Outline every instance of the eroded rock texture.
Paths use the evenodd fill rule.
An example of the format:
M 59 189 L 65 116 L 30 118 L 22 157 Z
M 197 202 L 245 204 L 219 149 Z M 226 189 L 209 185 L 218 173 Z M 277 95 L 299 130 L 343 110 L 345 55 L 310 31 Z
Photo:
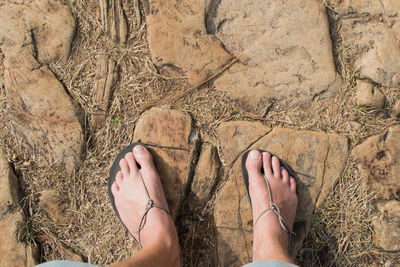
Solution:
M 360 78 L 368 79 L 382 86 L 387 86 L 400 87 L 400 2 L 396 0 L 384 0 L 380 1 L 366 0 L 349 0 L 343 1 L 339 9 L 339 14 L 341 26 L 340 30 L 345 48 L 357 56 L 353 67 L 360 72 Z
M 366 141 L 354 148 L 352 153 L 358 165 L 359 174 L 368 187 L 368 189 L 375 197 L 376 203 L 375 216 L 373 221 L 375 245 L 387 251 L 395 251 L 400 249 L 398 242 L 400 233 L 397 228 L 400 223 L 400 218 L 399 203 L 398 199 L 400 190 L 400 142 L 400 126 L 396 125 L 390 127 L 380 134 L 369 137 Z
M 7 95 L 8 111 L 11 125 L 17 137 L 23 139 L 29 150 L 42 153 L 48 160 L 65 166 L 68 172 L 76 169 L 79 165 L 84 143 L 83 129 L 78 117 L 79 110 L 70 98 L 64 88 L 46 64 L 67 59 L 75 29 L 75 22 L 68 7 L 56 1 L 48 0 L 35 0 L 18 4 L 6 2 L 0 6 L 0 47 L 5 56 L 4 61 L 5 90 Z
M 327 17 L 325 10 L 320 1 L 314 0 L 302 1 L 298 0 L 284 1 L 258 1 L 222 0 L 217 8 L 216 14 L 213 21 L 216 31 L 216 35 L 230 52 L 240 59 L 242 64 L 235 64 L 215 82 L 216 89 L 224 91 L 241 102 L 249 110 L 261 113 L 271 100 L 277 100 L 281 104 L 292 104 L 309 102 L 318 94 L 329 96 L 336 92 L 341 84 L 341 80 L 335 69 Z
M 107 51 L 100 51 L 100 52 L 97 58 L 97 66 L 93 91 L 93 96 L 95 101 L 94 112 L 91 119 L 91 123 L 94 130 L 98 129 L 104 123 L 109 107 L 109 103 L 111 100 L 114 88 L 118 78 L 118 65 L 115 60 L 109 57 Z M 100 18 L 102 23 L 101 26 L 102 32 L 114 42 L 120 45 L 124 45 L 126 43 L 127 33 L 127 25 L 126 21 L 120 0 L 99 0 L 100 10 Z
M 242 122 L 228 122 L 219 130 L 220 148 L 221 154 L 225 155 L 227 151 L 231 151 L 233 161 L 227 162 L 229 171 L 227 180 L 216 196 L 214 214 L 217 233 L 218 261 L 221 266 L 239 266 L 251 261 L 252 249 L 252 213 L 250 205 L 242 178 L 241 157 L 246 150 L 253 149 L 261 149 L 269 151 L 280 157 L 292 167 L 298 176 L 298 185 L 299 205 L 297 211 L 294 230 L 297 234 L 291 247 L 292 255 L 296 255 L 310 229 L 310 218 L 315 208 L 321 205 L 339 177 L 343 169 L 348 153 L 348 143 L 345 137 L 335 134 L 327 134 L 323 132 L 302 131 L 280 128 L 270 129 L 260 124 L 255 124 L 257 131 L 253 132 L 266 133 L 258 139 L 256 134 L 247 139 L 242 137 L 249 133 L 240 130 Z M 236 145 L 236 140 L 242 140 L 246 144 L 239 150 L 231 148 Z M 232 142 L 221 142 L 226 136 L 230 136 Z M 232 128 L 236 134 L 232 135 Z
M 191 138 L 192 130 L 192 122 L 190 116 L 178 111 L 159 108 L 154 108 L 142 114 L 137 123 L 134 134 L 134 141 L 139 141 L 145 143 L 152 152 L 154 158 L 154 162 L 161 179 L 172 217 L 175 219 L 177 215 L 187 187 L 190 182 L 191 167 L 193 163 L 196 147 L 197 138 Z
M 18 181 L 5 156 L 3 148 L 0 146 L 0 252 L 0 267 L 17 266 L 33 266 L 34 263 L 30 247 L 26 247 L 24 243 L 19 240 L 24 230 L 24 224 L 25 222 L 23 214 L 20 209 L 18 187 Z
M 215 36 L 207 34 L 205 22 L 205 13 L 207 6 L 206 1 L 198 1 L 192 0 L 183 2 L 174 0 L 163 1 L 153 0 L 146 0 L 144 3 L 148 33 L 148 40 L 153 62 L 158 66 L 167 66 L 171 65 L 185 72 L 191 84 L 197 84 L 214 74 L 226 63 L 232 58 L 223 48 L 221 44 Z

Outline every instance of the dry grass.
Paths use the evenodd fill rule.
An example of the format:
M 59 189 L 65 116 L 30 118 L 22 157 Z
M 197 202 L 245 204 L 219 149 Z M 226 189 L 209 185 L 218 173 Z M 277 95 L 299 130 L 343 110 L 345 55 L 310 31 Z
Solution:
M 122 148 L 131 142 L 135 123 L 144 108 L 172 94 L 177 96 L 189 87 L 185 79 L 154 67 L 147 44 L 145 23 L 137 28 L 132 1 L 123 1 L 129 28 L 129 36 L 126 46 L 113 44 L 100 29 L 100 22 L 97 16 L 97 5 L 95 1 L 65 0 L 70 6 L 78 22 L 78 28 L 69 60 L 65 63 L 59 62 L 50 66 L 56 75 L 85 112 L 89 122 L 95 106 L 92 90 L 97 56 L 105 51 L 120 65 L 120 79 L 115 89 L 109 113 L 103 127 L 95 133 L 87 123 L 88 141 L 81 168 L 73 175 L 66 175 L 62 170 L 49 165 L 40 155 L 30 156 L 21 147 L 22 141 L 13 137 L 6 114 L 6 97 L 4 88 L 1 84 L 0 107 L 0 128 L 1 144 L 7 148 L 7 154 L 22 181 L 24 207 L 30 217 L 26 227 L 26 240 L 40 246 L 42 259 L 49 260 L 68 257 L 68 250 L 83 256 L 84 260 L 97 264 L 109 264 L 129 256 L 134 250 L 134 244 L 110 208 L 107 192 L 108 170 L 113 159 Z M 384 109 L 378 110 L 357 107 L 354 102 L 356 72 L 351 69 L 352 53 L 343 48 L 335 22 L 334 1 L 325 1 L 330 11 L 332 32 L 338 69 L 344 82 L 340 92 L 330 99 L 316 99 L 310 107 L 283 107 L 275 105 L 265 117 L 258 117 L 247 113 L 238 105 L 224 94 L 213 89 L 211 84 L 196 88 L 180 98 L 162 105 L 190 113 L 204 141 L 215 143 L 215 130 L 221 122 L 242 119 L 259 121 L 270 126 L 280 126 L 298 129 L 320 130 L 342 134 L 348 137 L 352 148 L 370 135 L 380 132 L 387 126 L 399 122 L 388 116 L 396 98 L 400 100 L 400 89 L 383 88 L 388 103 Z M 355 266 L 382 263 L 391 258 L 399 259 L 399 255 L 382 252 L 373 246 L 370 219 L 371 198 L 360 180 L 351 158 L 337 185 L 321 209 L 316 211 L 312 219 L 312 230 L 297 259 L 305 266 Z M 185 217 L 178 220 L 178 224 L 185 266 L 215 266 L 215 247 L 213 235 L 212 212 L 212 200 L 207 206 L 194 208 Z M 77 217 L 74 224 L 55 224 L 40 207 L 38 200 L 41 192 L 46 189 L 56 189 Z M 1 81 L 4 69 L 0 69 Z

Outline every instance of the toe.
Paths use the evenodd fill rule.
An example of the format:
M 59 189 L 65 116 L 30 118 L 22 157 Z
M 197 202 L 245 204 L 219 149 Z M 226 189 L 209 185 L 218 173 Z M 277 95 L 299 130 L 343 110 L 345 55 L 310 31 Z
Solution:
M 277 178 L 281 179 L 281 175 L 280 164 L 279 159 L 275 156 L 273 156 L 272 159 L 272 168 L 274 175 L 275 178 Z
M 294 178 L 290 177 L 290 188 L 292 192 L 296 192 L 296 186 L 297 188 L 296 180 Z
M 119 191 L 119 187 L 115 181 L 111 186 L 111 191 L 114 197 L 116 196 L 116 195 Z
M 287 184 L 289 185 L 289 181 L 290 177 L 288 172 L 285 168 L 281 167 L 281 173 L 282 181 Z
M 126 160 L 125 159 L 121 159 L 121 162 L 120 160 L 119 165 L 121 169 L 123 176 L 125 177 L 129 176 L 129 166 Z
M 246 160 L 246 168 L 248 172 L 249 176 L 260 175 L 261 175 L 261 166 L 262 168 L 261 153 L 257 150 L 253 150 L 249 152 L 249 153 Z
M 132 152 L 130 152 L 125 155 L 125 160 L 127 161 L 129 168 L 130 172 L 132 172 L 136 173 L 138 169 L 135 158 Z
M 156 172 L 153 162 L 153 159 L 151 154 L 145 147 L 141 145 L 138 145 L 134 147 L 133 152 L 134 157 L 137 162 L 140 166 L 140 171 L 142 174 L 143 178 L 153 177 Z
M 264 172 L 266 176 L 268 179 L 273 176 L 273 174 L 271 162 L 271 157 L 270 153 L 266 152 L 263 152 L 262 154 L 263 160 L 263 164 Z
M 124 177 L 123 178 L 123 174 L 122 171 L 118 171 L 115 178 L 115 182 L 114 183 L 118 184 L 116 185 L 121 185 Z

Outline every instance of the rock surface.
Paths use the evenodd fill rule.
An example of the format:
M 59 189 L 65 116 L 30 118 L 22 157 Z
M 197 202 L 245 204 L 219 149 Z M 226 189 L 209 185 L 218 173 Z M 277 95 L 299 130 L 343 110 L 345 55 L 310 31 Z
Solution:
M 249 2 L 237 0 L 221 0 L 218 6 L 213 20 L 209 22 L 215 30 L 216 35 L 230 53 L 239 58 L 242 64 L 236 64 L 215 81 L 215 88 L 226 92 L 241 103 L 247 110 L 262 113 L 270 100 L 277 100 L 281 104 L 309 103 L 316 95 L 331 96 L 341 86 L 341 80 L 335 69 L 333 58 L 331 41 L 326 12 L 320 1 L 314 0 L 302 1 L 298 0 L 288 1 L 255 1 Z
M 301 246 L 303 241 L 310 229 L 310 218 L 315 208 L 321 205 L 334 186 L 342 171 L 348 154 L 348 146 L 346 137 L 335 134 L 327 134 L 322 132 L 302 131 L 280 128 L 276 128 L 269 132 L 269 128 L 258 124 L 257 128 L 259 132 L 265 131 L 265 135 L 257 140 L 248 140 L 243 150 L 233 150 L 237 139 L 245 140 L 241 133 L 232 137 L 232 142 L 221 146 L 220 150 L 222 154 L 226 151 L 235 151 L 233 157 L 235 159 L 230 168 L 227 181 L 217 194 L 214 214 L 217 231 L 217 242 L 219 262 L 220 266 L 238 266 L 250 261 L 252 253 L 252 213 L 242 178 L 241 161 L 241 155 L 249 149 L 264 149 L 277 155 L 291 166 L 295 171 L 298 177 L 298 185 L 299 203 L 294 230 L 297 234 L 291 249 L 294 257 Z M 219 138 L 224 138 L 225 131 L 219 130 Z M 233 127 L 224 124 L 224 128 L 228 130 Z
M 101 127 L 106 118 L 114 87 L 115 87 L 118 77 L 118 64 L 107 55 L 107 51 L 102 51 L 97 59 L 97 66 L 93 91 L 93 95 L 95 100 L 94 113 L 92 114 L 91 123 L 94 130 L 96 130 Z M 120 0 L 99 0 L 100 10 L 100 14 L 102 25 L 101 29 L 111 40 L 120 45 L 124 45 L 126 43 L 127 35 L 127 24 Z
M 32 256 L 30 248 L 25 246 L 19 239 L 24 229 L 24 218 L 19 206 L 18 183 L 17 178 L 7 161 L 2 147 L 0 147 L 0 252 L 0 267 L 17 266 L 34 266 L 34 262 Z
M 398 226 L 400 223 L 400 214 L 398 201 L 389 201 L 393 199 L 398 199 L 398 195 L 400 191 L 400 179 L 399 175 L 400 171 L 400 125 L 395 125 L 390 127 L 382 133 L 370 137 L 365 141 L 353 149 L 352 153 L 357 163 L 358 170 L 361 177 L 367 186 L 370 193 L 375 196 L 378 208 L 375 211 L 376 216 L 373 221 L 374 229 L 374 236 L 375 244 L 385 250 L 392 251 L 400 249 L 398 243 L 399 235 Z M 393 226 L 397 225 L 395 230 Z
M 400 87 L 400 24 L 400 3 L 396 0 L 368 1 L 357 0 L 343 1 L 339 9 L 339 14 L 341 26 L 340 30 L 345 48 L 357 56 L 354 65 L 354 69 L 359 71 L 361 79 L 369 79 L 382 86 L 389 86 Z
M 397 100 L 393 108 L 393 113 L 392 111 L 393 117 L 398 118 L 400 115 L 400 100 Z
M 66 202 L 62 197 L 56 190 L 51 189 L 49 190 L 41 191 L 39 199 L 40 203 L 40 207 L 46 212 L 48 217 L 56 224 L 69 224 L 73 223 L 77 219 L 73 211 L 69 209 L 69 207 Z
M 224 50 L 218 39 L 211 35 L 207 34 L 205 23 L 205 12 L 207 8 L 206 1 L 195 1 L 193 0 L 182 2 L 171 0 L 164 1 L 146 0 L 144 6 L 146 17 L 149 47 L 152 55 L 153 62 L 158 66 L 165 66 L 172 65 L 176 68 L 183 70 L 186 74 L 191 84 L 198 84 L 214 74 L 225 64 L 231 59 L 231 55 Z
M 379 203 L 377 216 L 373 217 L 374 235 L 374 241 L 375 245 L 387 251 L 396 251 L 400 250 L 400 243 L 398 242 L 400 239 L 400 230 L 399 226 L 400 222 L 400 201 L 393 200 L 386 203 Z
M 5 87 L 8 103 L 8 113 L 11 125 L 16 135 L 24 140 L 29 150 L 42 153 L 48 160 L 65 166 L 68 171 L 72 171 L 78 167 L 84 143 L 83 129 L 77 114 L 79 110 L 67 94 L 63 86 L 56 78 L 52 72 L 45 64 L 67 59 L 69 53 L 72 39 L 75 31 L 75 21 L 67 7 L 58 2 L 49 0 L 37 0 L 21 4 L 7 3 L 0 6 L 0 47 L 5 55 L 4 62 Z
M 193 179 L 191 189 L 198 204 L 204 204 L 210 199 L 212 190 L 214 186 L 218 180 L 219 176 L 219 170 L 221 166 L 216 148 L 209 144 L 205 142 L 202 146 L 198 162 L 197 162 Z
M 378 89 L 374 87 L 371 83 L 365 81 L 359 80 L 357 80 L 357 103 L 359 106 L 363 106 L 376 108 L 380 108 L 384 106 L 385 101 L 385 97 L 383 93 Z
M 175 219 L 178 213 L 187 188 L 190 182 L 189 179 L 196 149 L 197 149 L 197 138 L 191 139 L 192 129 L 192 122 L 190 116 L 178 111 L 159 108 L 154 108 L 143 113 L 136 125 L 133 141 L 139 141 L 145 144 L 152 152 L 155 164 L 160 176 L 166 196 L 172 217 Z

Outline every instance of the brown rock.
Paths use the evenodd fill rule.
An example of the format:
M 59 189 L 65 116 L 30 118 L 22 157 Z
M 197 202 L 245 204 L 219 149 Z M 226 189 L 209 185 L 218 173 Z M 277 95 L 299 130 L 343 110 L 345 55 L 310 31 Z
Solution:
M 219 171 L 221 164 L 219 160 L 216 148 L 210 144 L 204 143 L 201 150 L 198 162 L 197 163 L 193 179 L 191 188 L 194 195 L 197 203 L 201 203 L 205 204 L 209 200 L 211 192 L 213 188 L 217 181 L 218 177 Z
M 321 205 L 332 189 L 344 167 L 348 154 L 347 139 L 339 135 L 308 131 L 297 131 L 289 129 L 276 128 L 252 144 L 250 139 L 244 149 L 264 149 L 277 155 L 286 162 L 296 171 L 298 178 L 298 185 L 299 205 L 297 210 L 295 226 L 294 228 L 297 235 L 291 248 L 292 256 L 296 255 L 310 229 L 310 218 L 315 208 Z M 230 258 L 229 266 L 238 266 L 250 261 L 252 253 L 251 239 L 247 238 L 252 231 L 252 212 L 242 178 L 241 163 L 241 155 L 246 151 L 241 151 L 229 172 L 227 182 L 217 194 L 215 202 L 215 211 L 214 216 L 218 234 L 217 236 L 219 264 L 224 267 Z M 225 243 L 233 236 L 237 236 L 238 231 L 242 237 L 231 243 Z M 234 136 L 231 143 L 235 145 L 235 139 L 240 137 Z
M 219 147 L 219 153 L 221 160 L 224 165 L 229 166 L 236 160 L 240 153 L 241 153 L 251 144 L 256 141 L 261 137 L 271 131 L 271 128 L 268 127 L 259 122 L 241 121 L 234 121 L 230 122 L 227 122 L 220 124 L 217 130 Z
M 222 0 L 217 8 L 216 14 L 213 22 L 217 37 L 222 42 L 229 52 L 239 58 L 242 64 L 235 64 L 226 72 L 214 82 L 216 89 L 226 92 L 241 103 L 247 110 L 262 113 L 270 100 L 277 100 L 284 104 L 308 103 L 317 95 L 329 96 L 335 93 L 341 84 L 341 79 L 335 69 L 326 11 L 320 1 L 315 0 L 299 1 L 258 1 Z
M 137 123 L 134 134 L 134 140 L 145 143 L 153 153 L 155 165 L 159 173 L 172 217 L 176 218 L 187 187 L 189 180 L 190 169 L 194 159 L 197 140 L 189 140 L 192 130 L 191 117 L 179 111 L 159 108 L 154 108 L 142 114 Z
M 214 74 L 225 64 L 232 58 L 223 48 L 218 39 L 211 35 L 207 34 L 205 23 L 205 11 L 207 8 L 206 1 L 190 1 L 180 2 L 168 0 L 168 1 L 145 0 L 144 6 L 146 17 L 149 47 L 152 55 L 153 62 L 158 66 L 165 66 L 172 65 L 183 70 L 187 74 L 190 84 L 197 84 Z
M 400 115 L 400 100 L 397 100 L 393 108 L 393 113 L 392 113 L 395 118 L 399 117 Z
M 0 6 L 0 47 L 5 55 L 4 62 L 5 87 L 8 101 L 8 113 L 11 125 L 16 135 L 24 140 L 29 150 L 42 153 L 48 160 L 65 166 L 68 171 L 72 171 L 79 166 L 84 143 L 83 129 L 77 116 L 78 110 L 67 94 L 62 85 L 47 66 L 41 65 L 61 60 L 65 60 L 68 56 L 75 28 L 75 22 L 68 8 L 59 2 L 48 0 L 38 0 L 19 4 L 7 3 Z
M 17 179 L 13 171 L 7 161 L 2 147 L 0 147 L 0 252 L 0 267 L 17 266 L 33 266 L 34 262 L 30 248 L 25 246 L 19 239 L 21 234 L 24 230 L 24 218 L 19 206 L 18 185 Z
M 378 203 L 378 211 L 377 215 L 373 218 L 374 234 L 374 242 L 376 246 L 381 248 L 387 251 L 396 251 L 400 250 L 400 243 L 398 242 L 400 239 L 400 230 L 399 226 L 400 220 L 400 202 L 393 200 L 388 202 Z
M 76 217 L 74 213 L 70 208 L 67 203 L 62 197 L 56 190 L 45 190 L 40 193 L 40 197 L 39 199 L 41 208 L 46 212 L 48 216 L 54 223 L 59 224 L 70 224 L 76 221 Z
M 385 97 L 383 93 L 378 89 L 376 88 L 371 84 L 365 81 L 359 80 L 357 80 L 357 104 L 360 106 L 364 106 L 376 108 L 380 108 L 384 106 L 385 101 Z
M 400 178 L 398 174 L 400 173 L 400 144 L 398 140 L 400 140 L 400 125 L 395 125 L 390 127 L 382 133 L 369 137 L 368 139 L 353 149 L 352 153 L 357 163 L 360 176 L 368 186 L 370 192 L 374 193 L 377 199 L 385 199 L 387 200 L 395 198 L 400 189 Z
M 341 27 L 341 34 L 345 45 L 345 49 L 352 54 L 358 55 L 354 64 L 354 68 L 360 72 L 360 77 L 369 79 L 383 86 L 399 86 L 398 76 L 400 72 L 399 57 L 400 59 L 400 45 L 398 40 L 400 39 L 400 23 L 397 18 L 400 16 L 400 5 L 398 1 L 394 0 L 373 1 L 354 0 L 350 1 L 343 1 L 339 12 Z

